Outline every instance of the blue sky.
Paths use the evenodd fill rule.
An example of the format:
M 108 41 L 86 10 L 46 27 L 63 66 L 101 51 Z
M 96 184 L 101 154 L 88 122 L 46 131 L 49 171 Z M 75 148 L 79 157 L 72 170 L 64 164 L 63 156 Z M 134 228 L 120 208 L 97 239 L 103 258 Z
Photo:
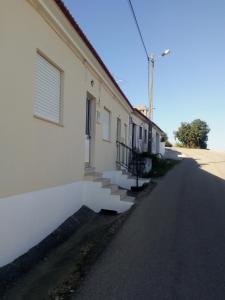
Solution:
M 210 148 L 225 150 L 225 0 L 220 0 L 132 0 L 149 53 L 160 54 L 164 49 L 171 48 L 172 56 L 161 58 L 157 61 L 155 69 L 154 109 L 154 121 L 168 133 L 169 137 L 173 142 L 173 133 L 182 121 L 189 122 L 196 118 L 200 118 L 206 121 L 211 129 L 208 144 Z M 78 1 L 66 0 L 64 2 L 113 75 L 121 81 L 120 86 L 133 104 L 148 104 L 147 81 L 147 64 L 145 54 L 136 29 L 127 0 L 97 0 L 93 1 L 87 0 Z

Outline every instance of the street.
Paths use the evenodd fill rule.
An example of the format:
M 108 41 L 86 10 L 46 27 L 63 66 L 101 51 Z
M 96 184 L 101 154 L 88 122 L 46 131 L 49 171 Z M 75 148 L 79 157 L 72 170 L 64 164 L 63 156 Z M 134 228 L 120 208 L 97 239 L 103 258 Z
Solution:
M 186 157 L 160 181 L 151 194 L 142 200 L 114 239 L 95 264 L 76 295 L 71 299 L 108 300 L 113 299 L 117 300 L 148 299 L 164 300 L 169 299 L 192 300 L 225 299 L 225 154 L 204 150 L 181 150 Z

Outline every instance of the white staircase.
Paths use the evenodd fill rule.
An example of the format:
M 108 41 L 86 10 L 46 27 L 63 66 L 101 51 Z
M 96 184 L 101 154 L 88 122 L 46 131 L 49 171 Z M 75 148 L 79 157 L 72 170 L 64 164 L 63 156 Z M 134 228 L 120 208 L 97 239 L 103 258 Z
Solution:
M 103 172 L 103 178 L 109 178 L 112 183 L 121 187 L 129 190 L 132 186 L 136 186 L 136 177 L 134 176 L 132 176 L 128 173 L 124 171 L 118 170 L 109 170 L 111 171 L 107 171 Z M 150 181 L 150 179 L 146 178 L 139 178 L 138 181 L 138 187 L 142 187 L 143 185 L 143 184 L 151 182 Z
M 106 210 L 111 210 L 115 211 L 119 213 L 124 212 L 131 208 L 134 203 L 135 198 L 128 196 L 126 190 L 122 189 L 116 184 L 112 183 L 110 178 L 103 177 L 103 173 L 95 172 L 95 169 L 91 167 L 85 167 L 84 183 L 85 187 L 84 190 L 84 194 L 83 201 L 85 205 L 92 209 L 96 212 L 98 212 L 103 209 Z

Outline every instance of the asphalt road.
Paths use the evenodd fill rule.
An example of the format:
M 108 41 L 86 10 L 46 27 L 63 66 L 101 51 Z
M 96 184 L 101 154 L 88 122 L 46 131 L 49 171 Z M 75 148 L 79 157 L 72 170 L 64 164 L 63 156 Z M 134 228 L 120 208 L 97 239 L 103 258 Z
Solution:
M 73 299 L 117 300 L 150 299 L 163 300 L 167 299 L 178 300 L 206 300 L 210 299 L 225 300 L 225 155 L 209 151 L 193 150 L 183 150 L 186 156 L 157 186 L 150 195 L 143 200 L 124 225 L 118 234 L 96 263 L 83 283 L 79 292 Z

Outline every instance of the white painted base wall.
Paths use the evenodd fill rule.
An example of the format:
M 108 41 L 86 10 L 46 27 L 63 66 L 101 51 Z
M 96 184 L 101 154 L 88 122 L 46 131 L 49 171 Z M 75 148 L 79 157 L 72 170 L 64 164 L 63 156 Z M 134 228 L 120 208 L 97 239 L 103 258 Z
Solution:
M 97 213 L 102 209 L 111 209 L 119 212 L 123 212 L 129 209 L 134 204 L 130 202 L 120 201 L 120 197 L 116 195 L 111 195 L 110 189 L 103 189 L 100 182 L 79 181 L 69 184 L 33 192 L 0 199 L 0 239 L 1 243 L 0 250 L 0 267 L 4 266 L 26 252 L 50 234 L 68 218 L 81 208 L 82 205 L 86 205 Z
M 79 182 L 75 183 L 38 191 L 0 199 L 0 238 L 1 242 L 0 253 L 0 267 L 10 262 L 27 251 L 42 240 L 58 227 L 58 226 L 75 212 L 79 210 L 82 205 L 82 187 Z
M 160 153 L 163 157 L 165 154 L 165 142 L 160 142 Z

